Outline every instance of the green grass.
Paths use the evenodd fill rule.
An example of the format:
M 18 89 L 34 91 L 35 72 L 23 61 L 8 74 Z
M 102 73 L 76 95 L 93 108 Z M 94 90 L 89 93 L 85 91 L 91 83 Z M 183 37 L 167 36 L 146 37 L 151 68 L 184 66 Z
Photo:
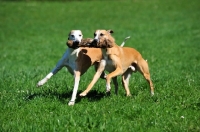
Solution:
M 200 43 L 200 2 L 197 0 L 188 1 L 190 0 L 169 0 L 165 1 L 157 0 L 148 1 L 144 0 L 128 0 L 126 1 L 90 1 L 60 2 L 0 2 L 0 101 L 0 131 L 94 131 L 144 131 L 153 132 L 170 131 L 174 132 L 181 131 L 200 131 Z M 93 37 L 93 32 L 97 29 L 110 29 L 114 30 L 114 37 L 119 45 L 125 37 L 130 35 L 131 39 L 126 42 L 126 46 L 133 47 L 139 51 L 148 62 L 150 67 L 151 77 L 155 87 L 155 96 L 151 97 L 147 83 L 139 73 L 133 74 L 130 83 L 130 90 L 133 97 L 126 97 L 125 92 L 121 84 L 121 78 L 118 76 L 119 88 L 119 95 L 115 96 L 113 85 L 111 96 L 105 96 L 105 80 L 99 80 L 87 97 L 81 98 L 77 98 L 75 106 L 68 106 L 67 104 L 71 97 L 73 86 L 73 78 L 64 68 L 40 88 L 36 88 L 36 83 L 46 75 L 55 65 L 67 48 L 66 43 L 68 32 L 73 29 L 81 29 L 85 38 L 89 37 Z M 94 74 L 94 68 L 91 67 L 81 78 L 78 94 L 84 90 L 90 82 Z

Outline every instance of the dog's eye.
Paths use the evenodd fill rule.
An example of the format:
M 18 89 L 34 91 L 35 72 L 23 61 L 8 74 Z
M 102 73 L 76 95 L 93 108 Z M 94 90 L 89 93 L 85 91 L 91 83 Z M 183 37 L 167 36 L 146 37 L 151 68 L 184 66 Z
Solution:
M 81 37 L 83 35 L 78 35 Z
M 71 35 L 72 38 L 74 38 L 74 35 Z
M 105 35 L 101 33 L 100 36 L 101 36 Z

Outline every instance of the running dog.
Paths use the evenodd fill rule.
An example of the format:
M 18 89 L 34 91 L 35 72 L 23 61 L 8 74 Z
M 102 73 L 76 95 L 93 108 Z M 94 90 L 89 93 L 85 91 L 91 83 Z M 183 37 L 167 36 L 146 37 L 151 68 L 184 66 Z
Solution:
M 79 43 L 82 41 L 84 41 L 82 32 L 79 30 L 73 30 L 69 33 L 68 38 L 69 42 L 70 40 L 75 44 L 68 43 L 67 41 L 67 46 L 69 47 L 66 51 L 62 57 L 58 62 L 55 68 L 44 78 L 37 83 L 37 85 L 38 87 L 43 85 L 44 84 L 54 75 L 60 70 L 64 67 L 67 67 L 68 71 L 73 75 L 74 75 L 74 86 L 71 100 L 69 101 L 68 105 L 74 105 L 76 97 L 80 79 L 80 76 L 84 74 L 89 68 L 92 65 L 94 65 L 96 70 L 100 61 L 102 58 L 102 53 L 100 49 L 94 48 L 83 48 L 85 47 L 79 48 L 75 45 Z M 104 78 L 105 75 L 103 71 L 101 78 Z M 86 39 L 88 43 L 89 41 L 93 39 Z
M 115 42 L 115 39 L 110 35 L 114 32 L 111 30 L 96 30 L 94 34 L 94 40 L 87 46 L 90 47 L 101 48 L 103 56 L 98 69 L 91 82 L 88 86 L 86 90 L 79 95 L 82 96 L 86 96 L 96 82 L 99 78 L 101 74 L 104 70 L 106 70 L 110 73 L 106 76 L 106 92 L 110 92 L 111 88 L 110 83 L 112 78 L 116 78 L 118 75 L 122 75 L 122 79 L 123 85 L 126 91 L 126 95 L 129 96 L 131 95 L 130 92 L 128 85 L 129 85 L 129 80 L 132 73 L 138 71 L 142 74 L 149 84 L 150 88 L 151 95 L 154 95 L 154 89 L 153 84 L 150 78 L 150 75 L 147 61 L 144 60 L 139 52 L 133 48 L 123 47 L 118 46 Z

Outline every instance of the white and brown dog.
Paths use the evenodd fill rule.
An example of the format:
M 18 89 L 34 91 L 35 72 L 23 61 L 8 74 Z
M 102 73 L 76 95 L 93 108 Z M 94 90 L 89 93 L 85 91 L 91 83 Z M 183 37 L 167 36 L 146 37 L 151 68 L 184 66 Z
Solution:
M 132 73 L 133 72 L 138 71 L 142 74 L 149 84 L 151 93 L 151 95 L 154 95 L 154 89 L 153 84 L 150 78 L 150 75 L 148 66 L 147 61 L 144 60 L 139 52 L 133 48 L 123 47 L 118 46 L 115 42 L 114 38 L 111 36 L 112 30 L 96 30 L 94 34 L 94 39 L 90 46 L 91 47 L 101 48 L 103 55 L 103 57 L 101 61 L 98 69 L 92 81 L 84 92 L 81 93 L 80 96 L 84 96 L 88 93 L 99 78 L 101 74 L 104 70 L 106 70 L 111 73 L 106 76 L 106 89 L 109 93 L 111 88 L 110 83 L 112 78 L 116 78 L 118 75 L 122 75 L 122 79 L 123 85 L 126 91 L 127 96 L 131 95 L 130 92 L 128 85 L 129 85 L 129 79 Z
M 70 40 L 74 43 L 72 44 L 67 44 L 69 48 L 66 51 L 62 57 L 58 62 L 55 68 L 44 78 L 37 83 L 37 85 L 38 87 L 43 85 L 44 84 L 54 75 L 61 69 L 64 67 L 67 67 L 68 71 L 73 75 L 74 75 L 74 81 L 75 79 L 74 86 L 72 96 L 72 97 L 68 105 L 74 105 L 76 97 L 80 79 L 80 76 L 84 74 L 89 68 L 91 65 L 95 65 L 95 69 L 97 69 L 99 63 L 102 58 L 102 53 L 100 49 L 94 48 L 79 48 L 75 45 L 79 43 L 83 40 L 83 36 L 81 31 L 79 30 L 73 30 L 69 33 L 68 40 Z M 104 72 L 102 75 L 102 79 L 104 76 Z
M 68 105 L 74 105 L 76 97 L 80 79 L 80 76 L 84 74 L 89 68 L 89 67 L 93 65 L 95 66 L 95 70 L 97 70 L 99 63 L 103 56 L 100 48 L 86 48 L 84 47 L 78 48 L 78 45 L 80 42 L 85 43 L 92 42 L 93 39 L 83 39 L 83 36 L 81 31 L 79 30 L 72 30 L 69 34 L 67 44 L 69 48 L 66 51 L 62 57 L 59 61 L 54 69 L 44 78 L 37 83 L 37 85 L 38 87 L 43 85 L 44 84 L 54 75 L 61 69 L 64 67 L 67 67 L 68 71 L 73 75 L 74 75 L 74 81 L 75 79 L 74 86 L 72 96 L 72 97 Z M 101 78 L 105 78 L 105 74 L 104 71 L 101 75 Z M 122 44 L 123 46 L 126 40 L 126 38 L 125 40 Z

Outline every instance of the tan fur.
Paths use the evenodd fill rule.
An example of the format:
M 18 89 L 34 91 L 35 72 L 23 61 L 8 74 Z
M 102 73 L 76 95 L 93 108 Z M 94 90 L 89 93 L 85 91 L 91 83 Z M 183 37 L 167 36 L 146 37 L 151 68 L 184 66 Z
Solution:
M 103 30 L 96 30 L 95 35 L 99 34 L 97 35 L 99 36 L 95 36 L 96 42 L 92 42 L 95 48 L 102 48 L 103 58 L 101 61 L 100 65 L 92 81 L 89 85 L 85 91 L 80 94 L 81 96 L 85 96 L 91 89 L 98 79 L 103 70 L 105 69 L 111 73 L 107 75 L 106 80 L 106 86 L 108 93 L 110 90 L 110 83 L 112 78 L 116 78 L 118 75 L 122 75 L 122 79 L 123 85 L 126 91 L 127 96 L 131 95 L 130 94 L 129 87 L 128 88 L 129 80 L 129 79 L 133 71 L 129 66 L 134 66 L 138 72 L 139 71 L 142 74 L 149 84 L 151 93 L 153 96 L 154 92 L 154 89 L 153 84 L 150 78 L 150 75 L 148 66 L 147 61 L 144 60 L 139 52 L 133 48 L 123 47 L 118 46 L 115 42 L 114 38 L 111 36 L 112 30 L 107 30 L 109 31 Z

